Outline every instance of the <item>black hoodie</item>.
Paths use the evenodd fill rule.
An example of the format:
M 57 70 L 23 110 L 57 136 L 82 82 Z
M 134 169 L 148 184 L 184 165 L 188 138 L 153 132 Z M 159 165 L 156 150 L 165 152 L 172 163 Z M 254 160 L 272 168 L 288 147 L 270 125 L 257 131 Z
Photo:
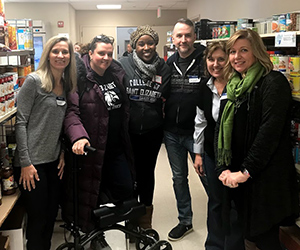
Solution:
M 119 60 L 126 73 L 124 83 L 130 102 L 130 113 L 129 132 L 136 134 L 143 134 L 162 126 L 163 126 L 163 98 L 167 99 L 170 91 L 170 68 L 166 64 L 163 59 L 160 58 L 160 63 L 157 70 L 155 79 L 150 80 L 146 83 L 142 80 L 140 71 L 134 62 L 132 54 L 129 54 L 128 57 L 124 57 Z
M 196 114 L 196 108 L 199 97 L 199 91 L 200 81 L 205 81 L 204 72 L 204 66 L 203 53 L 206 48 L 200 44 L 190 56 L 185 59 L 180 58 L 178 51 L 167 60 L 167 64 L 171 67 L 172 72 L 171 81 L 171 93 L 165 104 L 165 130 L 180 135 L 193 135 L 194 129 L 194 121 Z M 181 72 L 179 65 L 179 61 L 189 61 L 189 65 L 187 68 L 186 72 Z

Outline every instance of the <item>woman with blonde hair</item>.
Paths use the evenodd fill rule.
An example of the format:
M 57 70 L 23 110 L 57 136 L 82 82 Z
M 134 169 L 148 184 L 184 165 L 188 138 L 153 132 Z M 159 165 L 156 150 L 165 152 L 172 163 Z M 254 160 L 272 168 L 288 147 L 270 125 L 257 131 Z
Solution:
M 37 71 L 28 75 L 18 95 L 18 107 L 16 119 L 16 133 L 17 149 L 15 159 L 15 170 L 19 180 L 19 184 L 28 218 L 26 232 L 28 250 L 49 250 L 51 246 L 51 240 L 56 216 L 57 216 L 60 192 L 61 180 L 64 169 L 64 153 L 62 149 L 60 139 L 66 108 L 66 97 L 69 92 L 75 90 L 76 82 L 76 68 L 72 42 L 66 37 L 55 36 L 49 39 L 44 48 Z
M 218 138 L 218 165 L 217 170 L 219 178 L 226 187 L 227 192 L 225 197 L 227 201 L 223 204 L 225 208 L 230 207 L 231 199 L 235 201 L 238 214 L 243 223 L 245 238 L 250 241 L 255 243 L 260 250 L 282 250 L 279 239 L 279 226 L 294 222 L 299 210 L 297 189 L 296 174 L 292 153 L 290 133 L 290 113 L 292 102 L 291 90 L 288 81 L 282 73 L 272 70 L 272 64 L 261 39 L 255 31 L 247 29 L 238 31 L 227 41 L 227 50 L 229 61 L 224 70 L 225 76 L 230 77 L 227 86 L 227 102 L 221 103 L 221 109 L 224 109 L 220 123 Z

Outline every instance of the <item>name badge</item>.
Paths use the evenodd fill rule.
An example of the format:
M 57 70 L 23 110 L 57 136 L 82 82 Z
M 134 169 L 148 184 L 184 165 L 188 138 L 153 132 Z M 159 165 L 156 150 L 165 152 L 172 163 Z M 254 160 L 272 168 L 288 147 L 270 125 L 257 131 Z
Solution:
M 189 76 L 189 83 L 199 83 L 201 79 L 201 76 L 200 78 L 197 76 Z
M 220 100 L 226 100 L 227 98 L 227 93 L 223 93 L 221 96 Z
M 156 75 L 155 78 L 155 82 L 161 84 L 162 82 L 162 76 Z

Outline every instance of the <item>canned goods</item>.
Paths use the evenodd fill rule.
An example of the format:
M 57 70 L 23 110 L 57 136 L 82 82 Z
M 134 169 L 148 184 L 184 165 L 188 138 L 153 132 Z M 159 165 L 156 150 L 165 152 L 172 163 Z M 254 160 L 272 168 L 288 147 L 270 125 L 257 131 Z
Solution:
M 300 93 L 300 74 L 293 74 L 295 75 L 290 75 L 290 79 L 289 77 L 291 83 L 293 87 L 293 93 Z
M 289 58 L 289 69 L 291 74 L 300 74 L 300 57 L 298 56 L 299 57 L 295 56 L 293 56 Z
M 281 72 L 287 72 L 288 74 L 289 70 L 289 56 L 279 56 L 278 59 L 279 64 L 278 65 L 278 70 Z
M 271 55 L 270 58 L 273 64 L 273 70 L 274 70 L 278 71 L 279 69 L 279 57 L 276 55 Z
M 18 75 L 21 76 L 25 76 L 24 71 L 24 67 L 20 66 L 19 68 L 18 66 Z

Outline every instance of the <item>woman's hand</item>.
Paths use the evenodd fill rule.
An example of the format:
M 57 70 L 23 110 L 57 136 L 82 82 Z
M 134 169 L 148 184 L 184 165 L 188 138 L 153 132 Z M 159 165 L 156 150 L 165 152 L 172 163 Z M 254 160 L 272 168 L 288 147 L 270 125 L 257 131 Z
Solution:
M 205 174 L 203 167 L 203 163 L 202 158 L 200 154 L 196 154 L 195 157 L 194 166 L 196 173 L 200 176 L 204 176 Z
M 35 189 L 35 180 L 38 181 L 40 180 L 36 169 L 33 165 L 29 165 L 31 166 L 23 167 L 21 169 L 21 175 L 19 181 L 19 185 L 23 185 L 24 190 L 28 189 L 28 191 L 31 191 L 31 189 Z
M 85 139 L 81 139 L 77 141 L 73 144 L 72 149 L 73 153 L 78 154 L 76 155 L 81 155 L 85 154 L 84 147 L 86 145 L 90 146 L 90 144 L 88 140 L 84 138 Z
M 237 172 L 231 172 L 228 170 L 226 170 L 222 172 L 222 173 L 219 177 L 220 180 L 222 181 L 223 185 L 227 186 L 231 188 L 235 188 L 239 186 L 238 185 L 239 183 L 243 183 L 247 181 L 249 177 L 249 176 L 242 173 L 241 171 Z
M 60 179 L 62 179 L 64 171 L 65 162 L 64 157 L 64 151 L 62 151 L 60 155 L 58 167 L 59 171 L 58 175 Z

